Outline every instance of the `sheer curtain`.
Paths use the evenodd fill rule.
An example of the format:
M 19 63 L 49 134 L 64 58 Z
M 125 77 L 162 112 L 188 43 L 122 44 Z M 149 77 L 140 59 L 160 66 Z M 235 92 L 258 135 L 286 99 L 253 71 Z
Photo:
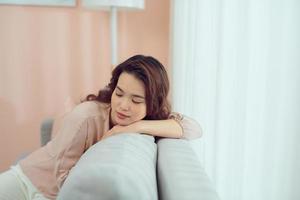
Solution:
M 204 137 L 193 142 L 193 146 L 217 190 L 222 200 L 300 200 L 300 186 L 300 105 L 300 1 L 294 0 L 172 0 L 172 36 L 173 100 L 174 110 L 185 113 L 195 118 L 201 123 L 204 130 Z

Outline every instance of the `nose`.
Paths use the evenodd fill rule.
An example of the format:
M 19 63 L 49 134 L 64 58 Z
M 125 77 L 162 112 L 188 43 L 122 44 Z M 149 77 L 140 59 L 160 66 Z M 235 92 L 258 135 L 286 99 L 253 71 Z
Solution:
M 121 110 L 128 111 L 130 107 L 130 103 L 128 99 L 126 98 L 122 99 L 122 101 L 120 102 L 120 106 Z

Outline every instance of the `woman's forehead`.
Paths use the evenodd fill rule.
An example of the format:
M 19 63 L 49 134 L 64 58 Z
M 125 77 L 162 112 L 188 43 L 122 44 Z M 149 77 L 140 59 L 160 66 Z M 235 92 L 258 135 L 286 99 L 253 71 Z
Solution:
M 134 75 L 127 73 L 122 73 L 119 78 L 117 85 L 117 88 L 121 90 L 123 91 L 121 92 L 129 93 L 132 95 L 136 96 L 140 96 L 144 97 L 145 95 L 145 87 L 143 82 L 135 77 Z

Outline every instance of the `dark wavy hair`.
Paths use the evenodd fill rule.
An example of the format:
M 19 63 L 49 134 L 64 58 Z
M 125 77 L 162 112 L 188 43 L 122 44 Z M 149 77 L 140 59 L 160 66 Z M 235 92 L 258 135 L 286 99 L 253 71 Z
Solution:
M 112 71 L 112 76 L 108 85 L 103 89 L 99 90 L 98 96 L 91 94 L 86 97 L 85 101 L 91 101 L 95 100 L 101 102 L 110 104 L 112 94 L 116 87 L 118 80 L 120 76 L 123 72 L 133 75 L 144 83 L 145 87 L 146 99 L 146 107 L 147 113 L 145 119 L 152 120 L 156 120 L 167 119 L 170 113 L 170 105 L 167 99 L 168 94 L 169 90 L 169 81 L 167 73 L 163 65 L 156 59 L 150 56 L 136 55 L 131 57 L 120 64 Z

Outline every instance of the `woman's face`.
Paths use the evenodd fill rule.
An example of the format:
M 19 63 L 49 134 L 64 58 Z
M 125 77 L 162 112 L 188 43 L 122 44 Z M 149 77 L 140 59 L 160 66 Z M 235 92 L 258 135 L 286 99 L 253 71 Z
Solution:
M 116 87 L 112 94 L 111 103 L 111 121 L 113 125 L 128 125 L 136 121 L 143 119 L 146 115 L 146 105 L 145 90 L 144 83 L 133 75 L 125 72 L 123 72 L 120 76 Z

